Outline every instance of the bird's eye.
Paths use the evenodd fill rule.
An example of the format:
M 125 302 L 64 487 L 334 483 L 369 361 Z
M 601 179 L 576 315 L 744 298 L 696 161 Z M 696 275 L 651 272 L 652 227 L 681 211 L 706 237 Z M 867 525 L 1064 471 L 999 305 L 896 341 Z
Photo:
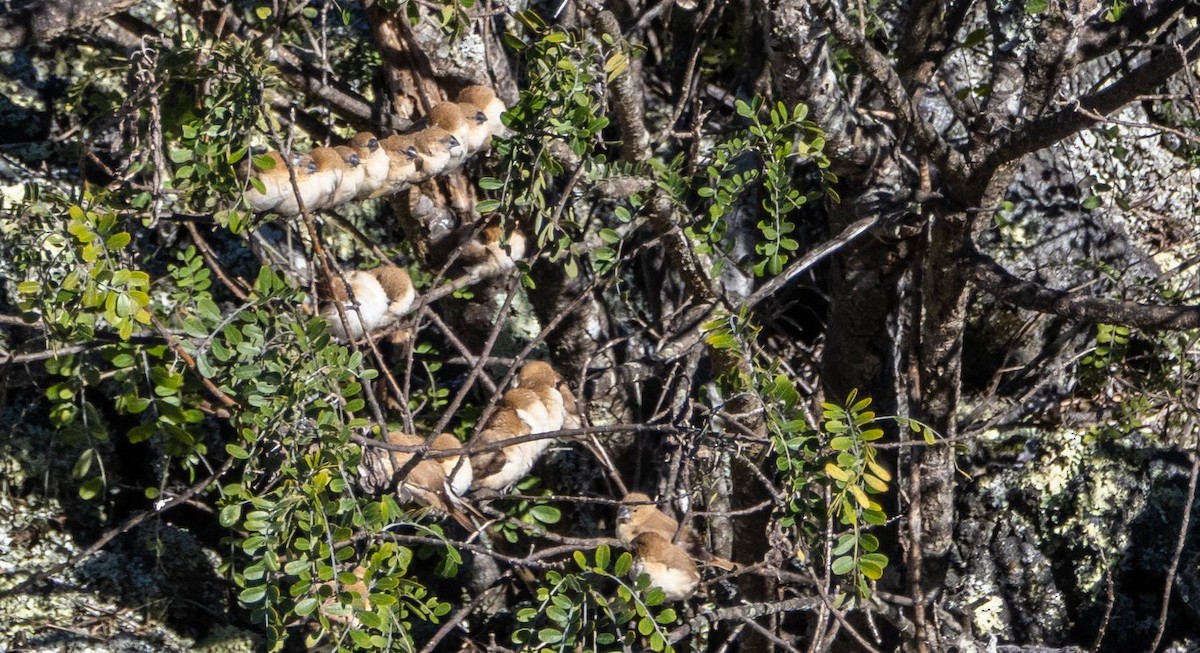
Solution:
M 458 147 L 460 144 L 458 140 L 458 139 L 453 136 L 449 136 L 449 141 L 450 147 Z
M 481 111 L 477 111 L 475 115 L 475 119 L 478 124 L 482 124 L 487 122 L 487 117 L 485 113 Z
M 405 154 L 409 157 L 413 159 L 418 158 L 418 152 L 415 146 L 410 146 L 405 150 Z
M 350 155 L 350 163 L 355 166 L 359 165 L 361 162 L 360 158 L 355 154 Z
M 368 149 L 375 152 L 379 147 L 379 141 L 375 138 L 371 138 L 368 142 Z

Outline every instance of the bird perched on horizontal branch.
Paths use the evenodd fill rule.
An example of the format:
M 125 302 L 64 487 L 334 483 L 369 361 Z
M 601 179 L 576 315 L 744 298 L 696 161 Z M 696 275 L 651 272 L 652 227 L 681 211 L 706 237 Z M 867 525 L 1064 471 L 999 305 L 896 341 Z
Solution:
M 365 178 L 366 168 L 355 149 L 349 146 L 334 146 L 334 151 L 340 156 L 343 162 L 343 169 L 339 182 L 326 205 L 330 207 L 339 205 L 355 199 Z
M 350 270 L 341 278 L 335 278 L 322 285 L 321 293 L 326 301 L 321 313 L 329 324 L 331 334 L 341 342 L 357 341 L 367 332 L 384 328 L 407 313 L 416 298 L 415 289 L 407 272 L 398 266 L 386 265 L 369 270 Z M 336 303 L 340 303 L 346 315 L 347 328 L 338 312 Z
M 525 236 L 520 230 L 514 229 L 505 237 L 503 229 L 498 225 L 492 225 L 484 228 L 476 237 L 466 242 L 462 247 L 460 257 L 467 273 L 488 276 L 509 271 L 515 268 L 517 261 L 524 258 L 526 246 Z
M 273 211 L 289 217 L 297 214 L 298 210 L 287 164 L 283 156 L 277 150 L 266 153 L 266 159 L 261 155 L 253 157 L 249 166 L 252 179 L 261 184 L 264 189 L 258 190 L 252 180 L 251 187 L 243 194 L 248 206 L 255 212 L 264 212 Z M 317 164 L 309 155 L 293 152 L 291 156 L 292 169 L 295 171 L 298 185 L 302 187 L 313 174 L 317 172 Z
M 644 572 L 649 578 L 650 586 L 662 589 L 668 601 L 684 600 L 694 595 L 701 576 L 692 560 L 683 549 L 656 532 L 648 531 L 636 536 L 629 545 L 633 556 L 633 563 L 630 569 L 630 576 L 635 579 Z
M 543 361 L 533 361 L 523 366 L 518 375 L 514 388 L 507 391 L 482 431 L 472 440 L 471 450 L 527 435 L 559 431 L 567 419 L 567 406 L 574 410 L 574 397 L 553 367 Z M 540 438 L 507 446 L 497 450 L 480 451 L 471 455 L 475 476 L 474 487 L 503 491 L 527 475 L 537 460 L 553 442 L 553 438 Z
M 622 500 L 623 504 L 618 513 L 616 533 L 617 539 L 628 548 L 638 536 L 647 533 L 655 533 L 665 538 L 669 542 L 678 542 L 691 557 L 705 564 L 728 570 L 736 569 L 736 565 L 730 561 L 712 555 L 703 545 L 696 533 L 686 526 L 681 527 L 678 521 L 669 516 L 654 505 L 650 497 L 644 493 L 634 492 L 626 495 Z
M 429 126 L 413 134 L 412 138 L 419 158 L 417 162 L 417 172 L 413 183 L 425 180 L 444 173 L 455 165 L 456 154 L 460 151 L 461 146 L 457 139 L 449 132 L 439 127 Z
M 389 174 L 390 162 L 389 156 L 375 135 L 369 132 L 360 132 L 350 141 L 350 146 L 356 150 L 364 170 L 364 176 L 357 193 L 357 199 L 365 199 L 373 196 L 376 191 L 383 186 Z
M 419 167 L 421 163 L 421 157 L 411 136 L 398 134 L 387 137 L 380 142 L 380 146 L 388 160 L 388 169 L 381 186 L 370 197 L 377 197 L 398 192 L 408 188 L 421 178 Z
M 504 102 L 497 97 L 493 89 L 485 86 L 475 85 L 464 88 L 455 98 L 457 103 L 470 105 L 484 114 L 487 135 L 479 146 L 471 148 L 471 152 L 476 152 L 486 147 L 491 136 L 504 133 L 505 129 L 501 117 L 506 109 Z M 464 112 L 465 115 L 470 116 L 470 112 Z
M 363 451 L 359 466 L 360 486 L 370 494 L 393 490 L 401 503 L 414 503 L 431 508 L 439 514 L 447 514 L 470 530 L 474 526 L 459 509 L 461 505 L 459 497 L 470 488 L 472 480 L 472 468 L 465 454 L 435 457 L 425 457 L 411 465 L 415 453 L 368 447 Z M 451 433 L 440 433 L 429 442 L 429 452 L 450 452 L 462 450 L 462 445 Z M 426 445 L 426 438 L 400 431 L 391 431 L 384 437 L 388 444 L 416 447 Z

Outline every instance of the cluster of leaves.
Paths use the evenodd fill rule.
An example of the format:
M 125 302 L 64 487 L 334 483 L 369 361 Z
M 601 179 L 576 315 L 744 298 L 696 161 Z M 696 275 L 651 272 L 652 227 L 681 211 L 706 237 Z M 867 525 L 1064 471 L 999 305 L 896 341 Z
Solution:
M 762 117 L 764 102 L 760 96 L 749 102 L 736 100 L 736 112 L 749 124 L 717 144 L 707 155 L 709 163 L 692 179 L 682 172 L 684 158 L 678 157 L 669 165 L 654 165 L 660 176 L 660 184 L 678 203 L 687 204 L 694 193 L 704 203 L 689 212 L 702 217 L 686 227 L 685 232 L 695 242 L 697 253 L 710 256 L 724 251 L 729 218 L 748 195 L 761 189 L 763 217 L 757 224 L 762 239 L 755 247 L 758 258 L 752 268 L 756 276 L 777 275 L 800 245 L 791 235 L 797 228 L 789 216 L 799 207 L 821 196 L 821 191 L 800 192 L 792 170 L 796 163 L 811 163 L 825 185 L 836 181 L 823 150 L 825 141 L 820 128 L 807 118 L 807 107 L 801 103 L 790 109 L 781 103 L 771 106 L 764 121 Z M 714 256 L 712 275 L 720 275 L 724 263 L 724 257 Z M 831 187 L 822 191 L 837 198 Z
M 545 501 L 531 498 L 520 498 L 507 507 L 505 512 L 511 519 L 497 524 L 498 532 L 509 542 L 515 545 L 518 541 L 523 530 L 536 532 L 543 527 L 559 523 L 562 517 L 561 510 Z M 526 497 L 544 497 L 548 499 L 553 498 L 553 492 L 548 488 L 541 488 L 541 479 L 535 476 L 528 476 L 520 481 L 515 487 L 516 492 Z
M 526 650 L 574 650 L 609 651 L 635 650 L 672 651 L 665 628 L 677 620 L 675 609 L 662 606 L 666 596 L 660 588 L 650 587 L 648 575 L 642 574 L 631 584 L 625 581 L 632 567 L 632 556 L 626 551 L 613 562 L 609 546 L 601 545 L 591 560 L 582 552 L 576 552 L 573 557 L 577 570 L 571 572 L 552 570 L 546 572 L 544 584 L 537 589 L 537 604 L 518 609 L 517 619 L 522 625 L 513 635 L 514 641 Z
M 528 86 L 521 92 L 520 101 L 505 114 L 506 125 L 519 135 L 515 139 L 496 139 L 494 148 L 506 164 L 503 179 L 485 177 L 478 184 L 485 190 L 500 191 L 498 198 L 484 200 L 477 206 L 481 213 L 497 212 L 502 216 L 518 218 L 523 224 L 532 225 L 539 247 L 548 248 L 552 260 L 561 261 L 570 275 L 578 274 L 579 238 L 583 225 L 568 206 L 559 216 L 549 192 L 565 174 L 563 163 L 554 153 L 553 143 L 563 144 L 586 165 L 602 164 L 604 158 L 599 152 L 602 131 L 608 124 L 597 87 L 603 79 L 619 73 L 619 65 L 606 63 L 602 69 L 596 61 L 604 57 L 595 44 L 570 32 L 547 25 L 534 11 L 522 11 L 515 16 L 529 33 L 529 43 L 508 32 L 504 34 L 505 43 L 527 58 Z M 618 50 L 607 57 L 610 63 L 626 56 Z
M 877 416 L 869 409 L 871 398 L 856 400 L 856 392 L 852 391 L 845 401 L 845 407 L 823 402 L 823 431 L 831 437 L 827 445 L 835 457 L 824 465 L 824 472 L 833 484 L 834 492 L 830 505 L 832 513 L 848 530 L 838 534 L 832 553 L 831 571 L 836 575 L 849 577 L 856 594 L 842 593 L 835 599 L 835 606 L 852 605 L 858 600 L 867 600 L 872 594 L 869 582 L 880 579 L 889 559 L 878 551 L 880 541 L 867 528 L 885 524 L 887 519 L 881 504 L 871 497 L 887 492 L 891 475 L 877 460 L 878 450 L 872 443 L 884 437 L 884 430 L 871 427 Z

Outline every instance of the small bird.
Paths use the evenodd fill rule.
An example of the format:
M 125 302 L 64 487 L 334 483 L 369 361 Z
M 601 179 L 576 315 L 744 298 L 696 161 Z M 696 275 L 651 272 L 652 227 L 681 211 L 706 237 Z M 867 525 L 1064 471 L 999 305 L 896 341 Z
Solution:
M 630 577 L 636 580 L 638 576 L 644 573 L 649 577 L 650 586 L 662 588 L 668 601 L 675 601 L 687 599 L 695 593 L 700 577 L 699 573 L 694 563 L 684 550 L 657 532 L 649 531 L 636 536 L 629 545 L 633 555 L 633 563 L 630 570 Z
M 432 108 L 426 119 L 428 125 L 443 129 L 454 138 L 456 145 L 450 149 L 452 166 L 460 164 L 471 153 L 467 146 L 468 140 L 471 135 L 471 127 L 459 106 L 455 103 L 449 102 L 442 102 Z
M 499 225 L 492 225 L 484 228 L 477 238 L 473 238 L 463 246 L 460 256 L 464 262 L 467 273 L 488 276 L 510 271 L 515 268 L 517 260 L 524 258 L 526 245 L 526 238 L 520 230 L 515 229 L 505 238 L 503 230 Z
M 406 189 L 422 178 L 418 172 L 421 159 L 413 138 L 407 135 L 395 134 L 380 141 L 381 150 L 385 153 L 389 163 L 388 170 L 383 183 L 370 197 L 377 197 L 398 192 Z
M 485 86 L 475 85 L 464 88 L 456 97 L 456 102 L 470 104 L 478 110 L 483 112 L 486 117 L 486 132 L 489 138 L 493 135 L 502 134 L 505 130 L 501 117 L 506 110 L 505 104 L 496 95 L 493 89 Z M 487 140 L 485 137 L 483 146 L 486 146 Z
M 390 164 L 390 158 L 374 134 L 367 132 L 360 132 L 350 141 L 350 146 L 356 150 L 364 169 L 364 177 L 357 194 L 357 199 L 366 199 L 383 186 L 388 175 Z
M 429 126 L 415 133 L 413 137 L 416 150 L 420 157 L 417 167 L 417 180 L 422 181 L 441 174 L 452 168 L 453 158 L 452 153 L 460 148 L 458 141 L 451 133 L 439 127 Z
M 344 275 L 344 280 L 336 277 L 325 284 L 323 295 L 329 300 L 321 312 L 329 324 L 330 331 L 339 342 L 357 341 L 366 333 L 386 326 L 406 313 L 415 299 L 415 289 L 407 272 L 396 266 L 382 266 L 371 270 L 351 270 Z M 336 302 L 341 302 L 349 327 L 348 332 L 337 310 Z
M 561 376 L 550 364 L 543 361 L 531 361 L 523 366 L 518 375 L 516 387 L 534 391 L 550 416 L 543 430 L 534 430 L 534 432 L 546 432 L 560 430 L 572 417 L 575 425 L 569 428 L 578 428 L 578 414 L 574 396 Z
M 507 446 L 497 450 L 479 451 L 472 454 L 471 461 L 474 477 L 472 487 L 503 491 L 510 487 L 525 476 L 550 443 L 550 439 L 539 439 Z M 516 405 L 527 405 L 528 398 L 522 399 L 520 393 L 513 397 L 511 389 L 501 401 L 487 421 L 484 429 L 473 438 L 467 447 L 473 450 L 532 433 L 528 424 L 520 415 Z
M 327 204 L 330 208 L 350 201 L 356 198 L 365 177 L 366 169 L 354 148 L 346 146 L 337 146 L 333 148 L 342 159 L 344 166 L 340 180 L 333 194 Z
M 394 490 L 402 503 L 418 503 L 449 514 L 458 503 L 457 498 L 468 490 L 472 481 L 472 465 L 462 456 L 424 457 L 409 469 L 403 478 L 398 479 L 394 476 L 407 466 L 415 454 L 410 452 L 390 451 L 370 447 L 364 453 L 359 467 L 361 483 L 366 491 Z M 463 446 L 451 433 L 440 433 L 429 444 L 429 452 L 443 452 L 461 450 Z M 427 442 L 424 437 L 393 430 L 385 436 L 385 441 L 392 445 L 421 446 Z
M 532 361 L 521 368 L 514 388 L 507 391 L 496 410 L 485 424 L 485 428 L 473 440 L 473 449 L 483 445 L 492 444 L 524 435 L 559 431 L 567 418 L 567 406 L 575 410 L 574 396 L 553 367 L 543 361 Z M 476 488 L 482 487 L 500 491 L 505 490 L 525 476 L 544 452 L 553 442 L 554 438 L 541 438 L 504 447 L 497 451 L 482 451 L 472 455 Z
M 298 213 L 295 203 L 295 199 L 287 164 L 280 152 L 272 151 L 267 154 L 273 163 L 268 167 L 260 167 L 256 164 L 252 164 L 252 168 L 255 172 L 254 177 L 264 185 L 264 191 L 260 192 L 252 186 L 244 195 L 251 209 L 257 212 L 274 211 L 283 215 L 292 216 Z M 307 155 L 293 151 L 291 157 L 292 167 L 295 171 L 298 185 L 302 186 L 317 170 L 316 162 Z
M 488 116 L 483 110 L 468 102 L 460 101 L 456 103 L 469 128 L 467 138 L 463 145 L 469 155 L 479 152 L 487 146 L 491 135 L 491 130 L 488 124 Z
M 329 207 L 346 169 L 346 165 L 341 154 L 331 147 L 319 147 L 313 149 L 309 154 L 317 166 L 316 172 L 309 176 L 305 183 L 299 184 L 304 205 L 307 210 L 317 210 Z
M 648 495 L 638 492 L 626 494 L 622 501 L 623 505 L 618 512 L 616 534 L 619 541 L 625 546 L 630 546 L 637 537 L 646 533 L 654 533 L 664 538 L 669 542 L 678 542 L 691 557 L 706 564 L 728 570 L 736 569 L 734 563 L 713 555 L 705 549 L 697 534 L 685 525 L 681 530 L 680 523 L 657 508 Z

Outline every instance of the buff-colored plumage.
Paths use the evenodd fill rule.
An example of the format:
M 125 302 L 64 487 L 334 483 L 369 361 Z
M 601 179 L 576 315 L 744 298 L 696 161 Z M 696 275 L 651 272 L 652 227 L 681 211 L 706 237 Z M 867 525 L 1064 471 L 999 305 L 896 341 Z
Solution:
M 408 188 L 422 178 L 418 171 L 422 158 L 416 147 L 414 138 L 408 135 L 395 134 L 380 141 L 380 148 L 385 152 L 389 162 L 389 166 L 383 185 L 372 194 L 373 198 L 398 192 Z
M 256 165 L 254 175 L 264 185 L 264 191 L 260 193 L 253 185 L 245 194 L 248 205 L 257 212 L 274 212 L 284 217 L 290 217 L 300 214 L 288 167 L 283 156 L 277 152 L 269 152 L 273 165 L 267 169 L 259 169 Z M 311 180 L 318 170 L 318 165 L 311 156 L 294 152 L 291 158 L 292 168 L 295 172 L 297 185 L 300 189 L 302 199 L 312 190 Z
M 365 177 L 366 168 L 355 149 L 348 146 L 335 146 L 334 150 L 341 157 L 343 164 L 341 177 L 327 205 L 329 207 L 337 206 L 356 199 L 361 186 Z
M 502 100 L 497 97 L 493 89 L 485 86 L 476 85 L 465 88 L 455 98 L 458 103 L 470 104 L 478 110 L 483 112 L 486 117 L 487 132 L 489 136 L 503 134 L 505 129 L 501 117 L 506 108 Z
M 466 102 L 458 102 L 457 105 L 468 127 L 468 131 L 464 146 L 468 154 L 477 153 L 486 147 L 492 134 L 487 115 L 484 111 L 473 104 Z
M 635 579 L 644 572 L 649 578 L 650 586 L 662 588 L 668 601 L 684 600 L 691 597 L 696 591 L 700 577 L 699 573 L 694 563 L 684 550 L 656 532 L 646 532 L 634 538 L 629 546 L 633 555 L 633 564 L 630 570 L 630 576 Z
M 413 139 L 416 151 L 419 155 L 416 180 L 424 180 L 442 174 L 451 168 L 454 162 L 454 153 L 459 146 L 457 139 L 449 132 L 439 127 L 430 126 L 415 133 Z
M 505 238 L 503 230 L 499 226 L 493 225 L 484 228 L 478 237 L 467 242 L 462 248 L 461 257 L 468 273 L 489 276 L 509 271 L 515 268 L 517 260 L 521 260 L 525 254 L 526 241 L 522 232 L 515 229 Z
M 301 195 L 306 209 L 311 210 L 318 210 L 332 206 L 332 201 L 346 169 L 346 165 L 341 154 L 331 147 L 319 147 L 314 149 L 309 153 L 316 165 L 316 171 L 300 184 Z
M 634 492 L 626 495 L 622 501 L 623 505 L 618 513 L 616 532 L 617 539 L 625 546 L 629 547 L 638 536 L 648 533 L 655 533 L 670 542 L 676 542 L 693 558 L 706 564 L 728 570 L 733 570 L 736 566 L 730 561 L 714 556 L 706 550 L 697 534 L 686 526 L 681 529 L 679 522 L 660 510 L 645 493 Z
M 357 199 L 370 198 L 387 181 L 390 165 L 389 157 L 374 134 L 367 132 L 360 132 L 350 141 L 350 147 L 354 148 L 360 159 L 364 174 L 358 190 Z
M 462 445 L 452 434 L 440 433 L 431 440 L 426 454 L 417 463 L 412 463 L 415 452 L 395 451 L 367 447 L 363 452 L 359 467 L 360 484 L 366 492 L 393 491 L 401 503 L 414 503 L 431 508 L 439 514 L 447 514 L 468 528 L 472 528 L 470 521 L 457 509 L 460 505 L 458 497 L 470 487 L 472 478 L 471 464 L 461 454 L 440 457 L 437 453 L 461 451 Z M 421 447 L 427 443 L 424 437 L 393 430 L 384 437 L 388 444 L 410 447 Z
M 454 140 L 454 145 L 449 148 L 452 166 L 462 162 L 469 153 L 467 146 L 468 141 L 471 135 L 471 127 L 459 106 L 451 102 L 443 102 L 433 107 L 427 117 L 428 125 L 445 130 Z
M 329 324 L 330 331 L 338 341 L 347 342 L 361 339 L 365 333 L 386 327 L 404 315 L 415 301 L 415 289 L 407 272 L 396 266 L 382 266 L 371 270 L 351 270 L 344 275 L 345 282 L 340 278 L 333 279 L 322 288 L 326 302 L 321 312 Z M 349 329 L 342 321 L 337 309 L 336 303 L 341 303 Z

